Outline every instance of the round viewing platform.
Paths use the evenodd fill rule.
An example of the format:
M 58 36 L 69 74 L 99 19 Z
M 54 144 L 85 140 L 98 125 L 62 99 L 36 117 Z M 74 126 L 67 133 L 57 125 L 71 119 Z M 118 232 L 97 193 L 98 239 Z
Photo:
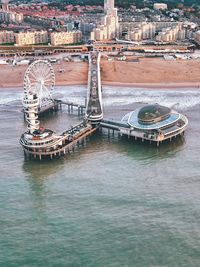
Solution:
M 157 104 L 147 105 L 143 107 L 135 110 L 127 114 L 122 118 L 122 122 L 127 124 L 130 128 L 129 129 L 129 135 L 135 136 L 136 138 L 140 138 L 143 140 L 147 140 L 157 142 L 161 142 L 165 140 L 170 139 L 170 140 L 178 135 L 182 135 L 184 132 L 188 124 L 188 119 L 183 115 L 167 107 Z

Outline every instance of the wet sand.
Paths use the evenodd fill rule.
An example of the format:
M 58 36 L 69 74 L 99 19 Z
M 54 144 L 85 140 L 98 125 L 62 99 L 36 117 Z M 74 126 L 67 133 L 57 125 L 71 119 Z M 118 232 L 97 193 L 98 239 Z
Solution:
M 127 86 L 147 88 L 184 88 L 189 87 L 196 88 L 200 87 L 200 60 L 186 60 L 168 61 L 158 58 L 143 58 L 136 62 L 109 61 L 102 59 L 101 63 L 102 85 Z M 63 64 L 53 64 L 56 77 L 56 85 L 70 85 L 87 84 L 88 74 L 88 64 L 85 62 L 63 62 Z M 23 86 L 23 78 L 28 65 L 15 67 L 6 65 L 6 66 L 0 65 L 0 88 L 8 88 L 6 87 L 14 88 Z M 61 70 L 65 70 L 62 73 Z

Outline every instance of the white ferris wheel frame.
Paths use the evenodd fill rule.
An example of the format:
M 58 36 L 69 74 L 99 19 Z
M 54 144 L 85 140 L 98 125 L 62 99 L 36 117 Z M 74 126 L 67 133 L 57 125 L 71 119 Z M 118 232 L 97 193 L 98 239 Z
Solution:
M 54 70 L 52 66 L 49 61 L 45 60 L 37 60 L 30 64 L 30 65 L 26 71 L 24 78 L 24 100 L 28 94 L 37 94 L 39 101 L 39 109 L 43 106 L 47 105 L 52 102 L 54 102 L 54 100 L 52 96 L 52 93 L 55 87 L 55 75 Z

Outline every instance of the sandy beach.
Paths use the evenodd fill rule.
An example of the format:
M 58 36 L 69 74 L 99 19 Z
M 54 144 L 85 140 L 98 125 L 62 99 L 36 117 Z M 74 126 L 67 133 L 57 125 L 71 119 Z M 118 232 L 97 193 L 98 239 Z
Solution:
M 101 62 L 102 85 L 122 86 L 126 86 L 148 88 L 200 88 L 200 61 L 196 60 L 186 60 L 168 61 L 158 58 L 143 58 L 136 62 L 108 61 L 104 59 Z M 53 64 L 56 77 L 56 85 L 66 85 L 87 84 L 88 67 L 88 63 L 84 62 L 65 62 L 61 65 L 57 64 Z M 0 88 L 14 88 L 23 86 L 23 77 L 28 66 L 18 66 L 14 67 L 8 65 L 4 66 L 0 65 Z M 60 68 L 64 69 L 64 72 L 60 72 Z

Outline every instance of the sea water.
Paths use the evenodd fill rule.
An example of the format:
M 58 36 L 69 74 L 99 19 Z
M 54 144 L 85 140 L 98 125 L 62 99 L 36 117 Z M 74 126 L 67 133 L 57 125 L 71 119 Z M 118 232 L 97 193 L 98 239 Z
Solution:
M 128 112 L 147 103 L 160 103 L 170 107 L 174 107 L 188 117 L 189 125 L 184 137 L 163 144 L 158 148 L 147 143 L 137 142 L 124 138 L 120 139 L 117 134 L 108 138 L 106 130 L 101 134 L 93 135 L 85 146 L 75 150 L 75 153 L 55 160 L 33 161 L 24 159 L 23 151 L 19 143 L 20 135 L 25 131 L 26 127 L 21 110 L 22 89 L 8 89 L 0 91 L 0 267 L 62 266 L 83 267 L 159 266 L 200 266 L 200 104 L 200 91 L 193 89 L 163 90 L 111 87 L 103 87 L 104 114 L 105 118 L 119 119 Z M 66 107 L 56 114 L 51 114 L 41 119 L 41 124 L 54 130 L 59 133 L 81 121 L 76 114 L 68 114 Z M 63 88 L 57 88 L 55 97 L 81 104 L 85 104 L 86 90 L 84 86 L 71 86 Z

